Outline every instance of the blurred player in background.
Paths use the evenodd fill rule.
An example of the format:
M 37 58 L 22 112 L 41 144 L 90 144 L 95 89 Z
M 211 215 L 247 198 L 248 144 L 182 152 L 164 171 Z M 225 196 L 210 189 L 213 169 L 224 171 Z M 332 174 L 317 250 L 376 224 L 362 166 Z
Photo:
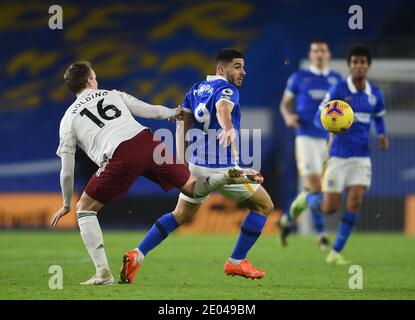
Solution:
M 171 109 L 158 105 L 150 105 L 126 93 L 115 90 L 99 90 L 94 70 L 89 62 L 76 62 L 68 68 L 64 76 L 65 83 L 71 91 L 77 95 L 77 99 L 67 110 L 61 121 L 59 130 L 60 140 L 57 153 L 61 158 L 62 166 L 60 177 L 63 199 L 63 207 L 52 216 L 51 225 L 55 226 L 61 218 L 69 212 L 73 190 L 75 154 L 77 144 L 99 167 L 95 175 L 91 177 L 76 207 L 81 236 L 96 267 L 96 274 L 82 285 L 112 284 L 115 282 L 110 271 L 104 248 L 103 237 L 97 217 L 98 211 L 108 202 L 122 197 L 137 178 L 142 175 L 157 183 L 166 191 L 176 187 L 189 197 L 202 197 L 226 184 L 235 183 L 251 182 L 252 180 L 242 175 L 242 171 L 237 169 L 198 178 L 192 176 L 186 166 L 176 163 L 172 154 L 172 163 L 157 164 L 154 158 L 154 150 L 162 144 L 150 131 L 135 120 L 133 115 L 152 119 L 173 119 L 180 114 L 181 108 Z M 167 223 L 174 223 L 174 216 L 170 214 L 166 216 Z
M 328 45 L 325 41 L 317 40 L 310 43 L 309 58 L 311 65 L 307 70 L 300 70 L 292 74 L 287 82 L 287 86 L 280 104 L 280 111 L 287 126 L 296 130 L 296 134 L 295 145 L 297 166 L 299 174 L 303 177 L 305 189 L 313 193 L 321 193 L 321 178 L 323 163 L 327 157 L 327 139 L 328 135 L 326 131 L 320 127 L 316 127 L 313 122 L 314 116 L 322 100 L 330 87 L 343 79 L 340 74 L 329 69 L 328 64 L 330 57 L 330 53 Z M 324 216 L 315 210 L 311 209 L 313 223 L 318 237 L 318 243 L 321 250 L 325 250 L 329 244 L 327 235 L 324 226 Z M 282 216 L 278 222 L 281 232 L 281 239 L 284 246 L 286 245 L 288 236 L 293 222 L 297 219 L 301 212 L 294 216 L 288 212 Z M 294 102 L 295 106 L 293 111 Z
M 330 264 L 344 265 L 348 263 L 340 253 L 344 247 L 358 218 L 358 212 L 362 202 L 364 194 L 371 185 L 371 163 L 369 145 L 371 123 L 374 121 L 380 148 L 385 151 L 389 146 L 389 142 L 385 135 L 385 127 L 384 120 L 385 108 L 381 91 L 375 86 L 367 81 L 367 76 L 371 63 L 371 53 L 365 45 L 355 45 L 348 50 L 347 57 L 347 62 L 350 74 L 347 79 L 337 84 L 330 89 L 315 116 L 316 126 L 320 123 L 320 112 L 325 103 L 331 100 L 343 100 L 350 104 L 354 112 L 354 121 L 349 130 L 343 133 L 330 136 L 329 147 L 329 158 L 325 166 L 322 185 L 324 193 L 302 192 L 293 203 L 290 210 L 292 215 L 296 215 L 307 207 L 317 211 L 332 214 L 340 210 L 342 191 L 346 190 L 346 206 L 333 247 L 326 260 Z

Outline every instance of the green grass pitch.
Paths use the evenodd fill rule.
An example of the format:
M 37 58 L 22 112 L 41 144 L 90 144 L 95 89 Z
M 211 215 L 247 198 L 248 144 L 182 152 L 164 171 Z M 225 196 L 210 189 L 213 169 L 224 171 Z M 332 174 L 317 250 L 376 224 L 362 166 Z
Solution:
M 268 236 L 261 237 L 249 255 L 251 262 L 266 271 L 266 278 L 254 281 L 238 277 L 226 277 L 223 272 L 223 265 L 235 242 L 238 235 L 172 235 L 158 248 L 149 254 L 138 274 L 135 285 L 92 286 L 80 286 L 79 282 L 87 280 L 95 271 L 78 232 L 68 232 L 46 231 L 42 232 L 2 231 L 0 235 L 0 299 L 223 299 L 415 299 L 415 239 L 398 234 L 353 234 L 344 253 L 347 258 L 363 268 L 363 290 L 351 290 L 348 285 L 350 276 L 348 267 L 328 266 L 325 262 L 325 253 L 320 252 L 313 237 L 292 236 L 288 248 L 282 248 L 276 237 Z M 122 253 L 127 249 L 133 248 L 145 235 L 141 232 L 124 232 L 104 231 L 105 244 L 113 274 L 117 279 Z M 60 265 L 63 269 L 63 290 L 49 290 L 50 265 Z

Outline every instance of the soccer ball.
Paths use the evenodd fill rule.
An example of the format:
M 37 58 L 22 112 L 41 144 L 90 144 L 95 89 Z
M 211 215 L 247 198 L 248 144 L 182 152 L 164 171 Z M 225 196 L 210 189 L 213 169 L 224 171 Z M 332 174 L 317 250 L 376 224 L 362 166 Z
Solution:
M 326 103 L 323 108 L 321 114 L 320 119 L 323 127 L 328 131 L 334 133 L 339 133 L 347 131 L 351 126 L 353 122 L 354 118 L 354 114 L 352 109 L 350 105 L 344 101 L 338 100 L 333 100 Z

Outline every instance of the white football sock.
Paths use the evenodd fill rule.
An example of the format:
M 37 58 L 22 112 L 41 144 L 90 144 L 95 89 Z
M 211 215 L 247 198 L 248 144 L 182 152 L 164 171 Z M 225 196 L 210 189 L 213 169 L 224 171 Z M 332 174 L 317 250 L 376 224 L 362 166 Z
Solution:
M 320 239 L 324 237 L 327 237 L 327 235 L 328 237 L 327 232 L 325 232 L 325 231 L 320 233 L 316 236 Z
M 78 211 L 77 213 L 78 223 L 80 231 L 81 236 L 92 259 L 96 268 L 98 274 L 102 269 L 109 270 L 109 267 L 105 252 L 102 233 L 97 217 L 97 213 L 93 211 Z
M 230 261 L 232 265 L 238 265 L 240 264 L 242 260 L 241 259 L 237 259 L 229 258 L 229 262 Z
M 216 190 L 229 183 L 229 179 L 226 175 L 225 173 L 216 173 L 218 174 L 213 174 L 209 176 L 206 176 L 198 177 L 196 182 L 195 182 L 193 190 L 193 193 L 195 197 L 202 197 L 206 196 L 212 192 Z
M 137 259 L 140 264 L 143 262 L 145 256 L 144 255 L 138 248 L 134 249 L 137 251 Z

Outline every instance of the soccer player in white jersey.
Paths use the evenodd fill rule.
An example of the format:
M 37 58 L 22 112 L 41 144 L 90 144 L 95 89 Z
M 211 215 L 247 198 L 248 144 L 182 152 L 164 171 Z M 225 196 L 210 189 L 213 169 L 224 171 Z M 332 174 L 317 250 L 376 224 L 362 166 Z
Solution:
M 321 192 L 321 178 L 323 163 L 327 157 L 327 132 L 323 129 L 315 126 L 313 122 L 314 116 L 322 100 L 330 87 L 342 80 L 341 74 L 329 69 L 328 63 L 330 58 L 330 53 L 327 42 L 321 40 L 317 40 L 310 43 L 309 58 L 311 64 L 309 68 L 304 70 L 300 70 L 292 74 L 287 82 L 287 86 L 280 104 L 280 110 L 286 125 L 290 128 L 294 128 L 296 132 L 295 144 L 297 168 L 299 173 L 304 179 L 304 185 L 305 189 L 313 193 L 317 193 Z M 324 216 L 316 210 L 311 209 L 312 218 L 316 232 L 318 236 L 318 243 L 321 250 L 325 250 L 328 245 L 328 238 L 324 226 Z M 284 246 L 286 245 L 291 226 L 298 216 L 293 216 L 288 212 L 282 216 L 278 222 L 281 232 L 280 237 Z M 294 102 L 296 108 L 293 110 Z
M 89 62 L 78 62 L 72 64 L 67 70 L 64 76 L 65 83 L 71 91 L 77 95 L 77 99 L 67 110 L 61 121 L 59 130 L 60 140 L 57 153 L 61 158 L 62 166 L 60 177 L 63 199 L 63 207 L 52 216 L 51 225 L 55 226 L 62 217 L 70 212 L 74 178 L 75 152 L 77 144 L 99 167 L 96 174 L 92 176 L 76 206 L 79 229 L 83 240 L 96 268 L 96 274 L 82 285 L 113 284 L 114 280 L 110 271 L 104 248 L 102 233 L 97 218 L 98 211 L 108 202 L 122 197 L 137 178 L 142 175 L 157 183 L 166 191 L 176 187 L 183 193 L 192 198 L 204 197 L 210 192 L 230 183 L 262 182 L 260 175 L 246 175 L 245 171 L 234 169 L 221 174 L 215 174 L 198 178 L 192 176 L 186 166 L 176 163 L 174 155 L 172 163 L 157 164 L 154 150 L 162 144 L 150 131 L 135 120 L 133 116 L 156 119 L 173 119 L 180 114 L 180 108 L 171 109 L 158 105 L 150 105 L 126 93 L 115 90 L 99 90 L 95 73 Z M 163 223 L 169 225 L 175 222 L 175 211 L 166 215 L 159 224 L 163 227 Z

